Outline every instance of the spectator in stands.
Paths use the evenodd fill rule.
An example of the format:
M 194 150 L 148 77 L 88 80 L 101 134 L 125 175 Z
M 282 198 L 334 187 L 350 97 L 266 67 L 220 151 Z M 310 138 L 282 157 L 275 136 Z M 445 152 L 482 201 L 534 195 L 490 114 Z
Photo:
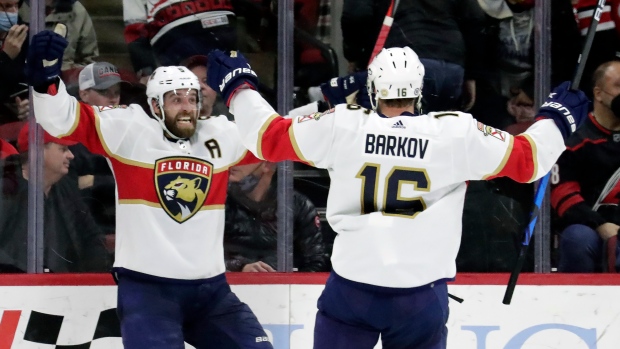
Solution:
M 606 0 L 599 21 L 586 64 L 580 86 L 580 89 L 586 92 L 591 99 L 590 93 L 594 86 L 591 86 L 593 72 L 597 67 L 603 63 L 614 59 L 620 56 L 620 38 L 616 27 L 617 23 L 613 20 L 619 15 L 612 13 L 612 9 L 617 7 L 618 0 Z M 592 16 L 599 0 L 572 0 L 573 4 L 580 33 L 581 33 L 581 41 L 585 40 L 591 22 Z
M 525 123 L 525 126 L 517 129 L 524 130 L 533 122 L 534 106 L 534 77 L 535 37 L 534 0 L 477 0 L 486 15 L 485 35 L 481 36 L 487 54 L 480 57 L 485 70 L 477 79 L 477 102 L 470 112 L 480 121 L 491 126 L 511 131 L 507 126 L 516 123 Z M 570 0 L 551 0 L 551 86 L 555 86 L 561 82 L 572 78 L 580 49 L 579 35 Z
M 147 79 L 157 66 L 179 65 L 185 59 L 194 55 L 207 55 L 211 50 L 216 49 L 230 50 L 235 48 L 237 39 L 236 26 L 236 17 L 230 0 L 217 1 L 207 3 L 196 1 L 173 2 L 138 0 L 123 0 L 123 15 L 125 23 L 125 39 L 127 43 L 132 64 L 141 82 L 145 84 Z
M 45 24 L 47 29 L 53 30 L 56 24 L 59 23 L 66 25 L 67 29 L 66 39 L 70 42 L 64 52 L 62 68 L 63 71 L 73 68 L 82 67 L 94 62 L 99 53 L 98 45 L 95 30 L 90 15 L 81 3 L 75 0 L 45 0 L 46 10 Z M 28 24 L 30 20 L 30 10 L 29 1 L 24 1 L 20 7 L 19 12 L 20 18 Z
M 106 235 L 106 239 L 111 250 L 113 246 L 115 227 L 115 179 L 105 158 L 100 155 L 93 154 L 83 145 L 79 143 L 69 147 L 75 157 L 72 161 L 71 171 L 73 175 L 78 177 L 78 181 L 83 200 L 89 208 L 94 220 Z M 78 79 L 79 83 L 79 97 L 83 102 L 96 106 L 118 106 L 121 98 L 121 85 L 126 83 L 122 79 L 116 66 L 107 62 L 97 62 L 88 65 L 80 71 Z
M 44 145 L 43 155 L 44 225 L 44 267 L 52 272 L 85 272 L 106 271 L 109 266 L 108 257 L 103 242 L 103 237 L 81 199 L 77 185 L 74 180 L 67 176 L 73 155 L 68 147 L 75 143 L 64 139 L 55 138 L 44 131 L 43 141 Z M 0 272 L 25 272 L 27 265 L 28 191 L 29 170 L 28 165 L 28 123 L 19 133 L 18 146 L 20 154 L 5 159 L 3 173 L 13 177 L 14 186 L 4 185 L 2 196 L 4 206 L 0 212 Z
M 200 112 L 201 116 L 207 118 L 213 115 L 229 115 L 228 111 L 225 105 L 221 100 L 216 92 L 206 85 L 207 72 L 207 67 L 208 57 L 201 55 L 194 55 L 183 61 L 181 65 L 186 67 L 196 75 L 200 83 L 202 97 L 201 101 L 202 103 Z
M 475 81 L 483 69 L 482 64 L 483 47 L 481 47 L 484 24 L 484 14 L 475 0 L 448 1 L 444 0 L 401 0 L 398 6 L 390 32 L 383 47 L 396 47 L 409 46 L 417 53 L 425 68 L 423 104 L 423 112 L 442 111 L 453 109 L 469 109 L 474 103 L 476 92 Z M 349 62 L 349 71 L 365 70 L 367 66 L 385 15 L 390 4 L 389 0 L 372 1 L 368 0 L 344 0 L 341 23 L 343 35 L 343 48 L 345 57 Z M 465 88 L 465 102 L 460 99 Z
M 620 61 L 610 61 L 599 66 L 593 74 L 593 110 L 587 119 L 567 141 L 567 148 L 558 161 L 559 171 L 552 174 L 551 204 L 559 218 L 560 238 L 558 271 L 563 272 L 594 272 L 602 270 L 603 250 L 606 241 L 614 241 L 617 237 L 620 221 L 620 210 L 618 206 L 620 202 L 620 183 L 618 175 L 620 166 Z M 620 268 L 620 260 L 615 260 L 616 269 Z M 615 255 L 609 254 L 613 260 Z
M 116 66 L 107 62 L 96 62 L 88 65 L 81 70 L 79 74 L 79 96 L 82 101 L 94 106 L 118 106 L 120 101 L 122 79 Z
M 263 161 L 259 163 L 232 167 L 230 171 L 228 197 L 226 204 L 226 220 L 224 238 L 225 259 L 227 270 L 249 272 L 273 272 L 277 266 L 277 195 L 275 182 L 271 180 L 276 170 L 276 164 Z M 294 212 L 293 241 L 293 267 L 300 271 L 326 271 L 327 257 L 320 227 L 320 221 L 314 205 L 302 194 L 294 191 L 292 208 Z
M 28 27 L 21 22 L 18 15 L 19 0 L 0 0 L 0 79 L 2 82 L 0 85 L 0 124 L 26 119 L 29 110 L 28 95 L 28 88 L 23 73 L 26 51 L 23 46 L 27 46 L 28 31 Z

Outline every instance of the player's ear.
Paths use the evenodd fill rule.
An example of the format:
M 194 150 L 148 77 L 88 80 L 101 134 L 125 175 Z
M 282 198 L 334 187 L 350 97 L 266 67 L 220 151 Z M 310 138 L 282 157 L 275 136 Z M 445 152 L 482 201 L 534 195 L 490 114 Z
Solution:
M 161 111 L 159 105 L 156 101 L 155 99 L 151 99 L 150 102 L 153 109 L 153 112 L 159 116 L 161 116 Z

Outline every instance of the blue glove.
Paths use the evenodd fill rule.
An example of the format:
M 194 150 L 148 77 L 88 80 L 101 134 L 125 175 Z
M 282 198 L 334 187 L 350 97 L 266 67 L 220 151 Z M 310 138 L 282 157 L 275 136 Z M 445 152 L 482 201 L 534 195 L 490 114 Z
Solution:
M 332 107 L 338 104 L 357 104 L 368 109 L 371 109 L 370 100 L 368 95 L 366 86 L 367 76 L 367 71 L 362 71 L 343 77 L 332 78 L 329 82 L 320 85 L 321 90 L 326 99 Z
M 236 51 L 231 51 L 230 55 L 218 50 L 214 50 L 209 55 L 207 69 L 207 84 L 214 90 L 220 93 L 228 107 L 232 97 L 236 90 L 245 86 L 257 90 L 258 78 L 256 74 L 251 68 L 246 58 Z
M 538 111 L 537 116 L 540 116 L 552 119 L 556 124 L 565 139 L 569 137 L 586 118 L 590 109 L 590 101 L 581 90 L 570 90 L 570 82 L 566 81 L 555 88 Z
M 68 44 L 66 39 L 62 36 L 49 30 L 45 30 L 33 35 L 28 51 L 25 72 L 26 79 L 29 84 L 35 87 L 46 87 L 58 77 L 61 73 L 62 64 L 64 51 Z

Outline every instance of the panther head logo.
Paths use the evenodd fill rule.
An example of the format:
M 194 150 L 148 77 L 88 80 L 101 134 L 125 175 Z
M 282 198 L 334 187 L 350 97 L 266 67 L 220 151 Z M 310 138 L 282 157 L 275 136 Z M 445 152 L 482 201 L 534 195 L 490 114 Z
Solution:
M 205 198 L 205 193 L 200 188 L 201 178 L 188 179 L 179 176 L 164 187 L 164 196 L 167 201 L 172 201 L 181 210 L 174 217 L 181 221 L 192 215 L 198 203 L 202 203 Z
M 179 223 L 183 223 L 197 213 L 204 205 L 210 186 L 213 170 L 213 166 L 209 162 L 198 159 L 186 157 L 170 157 L 156 161 L 155 179 L 159 200 L 165 212 L 173 219 Z

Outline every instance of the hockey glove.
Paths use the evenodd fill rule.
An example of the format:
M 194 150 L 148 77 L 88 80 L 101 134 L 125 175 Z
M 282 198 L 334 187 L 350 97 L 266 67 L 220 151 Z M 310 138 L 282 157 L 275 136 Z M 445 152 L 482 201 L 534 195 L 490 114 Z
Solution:
M 371 109 L 370 100 L 368 95 L 366 86 L 367 76 L 367 71 L 362 71 L 343 77 L 332 78 L 329 82 L 321 84 L 320 87 L 323 94 L 330 105 L 332 107 L 339 104 L 358 104 L 366 108 Z
M 571 135 L 587 116 L 590 109 L 590 101 L 581 90 L 570 90 L 570 82 L 566 81 L 555 88 L 540 108 L 537 114 L 538 117 L 543 117 L 552 119 L 556 124 L 565 139 Z
M 34 35 L 30 44 L 27 56 L 27 60 L 25 68 L 25 74 L 28 84 L 34 87 L 38 90 L 42 88 L 44 91 L 61 73 L 61 69 L 64 51 L 68 44 L 66 39 L 62 36 L 49 30 L 44 30 Z
M 248 87 L 257 90 L 258 78 L 256 74 L 251 68 L 246 58 L 236 51 L 231 51 L 229 55 L 219 50 L 214 50 L 209 55 L 208 61 L 207 84 L 214 90 L 220 93 L 228 108 L 233 95 L 239 89 Z

